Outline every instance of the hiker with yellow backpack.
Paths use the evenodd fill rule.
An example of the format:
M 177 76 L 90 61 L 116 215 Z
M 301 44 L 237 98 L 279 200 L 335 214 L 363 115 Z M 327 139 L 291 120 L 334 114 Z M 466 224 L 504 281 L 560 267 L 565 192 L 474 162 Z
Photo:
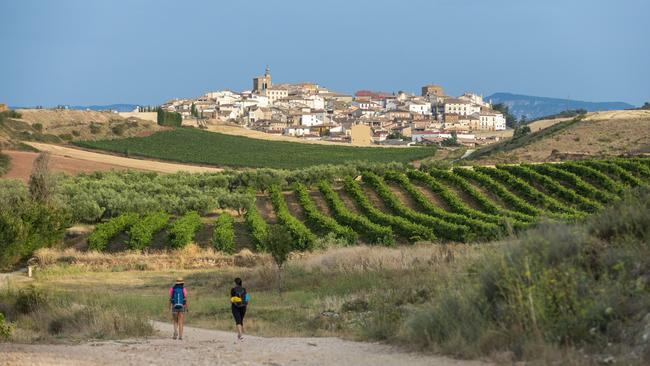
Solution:
M 233 316 L 235 320 L 237 331 L 237 340 L 242 342 L 243 338 L 244 329 L 243 326 L 243 321 L 246 311 L 247 306 L 250 302 L 250 296 L 242 286 L 242 282 L 241 278 L 235 278 L 235 284 L 236 286 L 232 288 L 230 292 L 230 296 L 231 308 Z

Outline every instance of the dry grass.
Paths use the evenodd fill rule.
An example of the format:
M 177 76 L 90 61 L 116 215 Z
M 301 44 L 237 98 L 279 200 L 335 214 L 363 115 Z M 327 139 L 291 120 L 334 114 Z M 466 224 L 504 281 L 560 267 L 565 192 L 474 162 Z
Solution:
M 63 250 L 47 248 L 40 249 L 34 253 L 34 264 L 44 268 L 59 265 L 72 265 L 81 271 L 115 271 L 138 270 L 157 270 L 214 268 L 235 267 L 252 267 L 270 262 L 270 256 L 263 254 L 256 254 L 245 249 L 234 255 L 227 255 L 209 248 L 201 248 L 196 245 L 192 244 L 181 250 L 168 250 L 147 252 L 133 251 L 126 251 L 115 253 L 106 253 L 94 251 L 79 251 L 73 248 Z
M 477 253 L 477 248 L 465 244 L 443 245 L 423 243 L 412 246 L 403 246 L 391 248 L 384 247 L 358 246 L 333 249 L 317 252 L 291 261 L 290 265 L 309 270 L 317 269 L 325 272 L 346 273 L 366 271 L 401 270 L 411 270 L 415 268 L 437 268 L 461 258 L 465 259 Z

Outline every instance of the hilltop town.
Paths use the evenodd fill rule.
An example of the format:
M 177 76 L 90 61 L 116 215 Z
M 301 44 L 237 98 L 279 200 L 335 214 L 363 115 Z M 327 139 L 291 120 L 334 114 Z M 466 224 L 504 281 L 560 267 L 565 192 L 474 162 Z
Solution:
M 466 93 L 457 97 L 445 95 L 442 85 L 424 85 L 419 96 L 403 92 L 389 93 L 364 90 L 358 91 L 353 96 L 335 92 L 314 83 L 274 84 L 268 67 L 263 75 L 253 78 L 252 89 L 240 93 L 227 90 L 210 92 L 196 98 L 170 100 L 161 106 L 165 110 L 181 114 L 184 120 L 195 119 L 201 121 L 200 126 L 213 122 L 231 123 L 250 129 L 276 135 L 294 136 L 301 139 L 346 142 L 356 145 L 382 144 L 391 145 L 438 144 L 453 140 L 455 144 L 470 146 L 498 141 L 496 136 L 477 136 L 476 132 L 507 130 L 504 113 L 493 109 L 493 105 L 474 93 Z

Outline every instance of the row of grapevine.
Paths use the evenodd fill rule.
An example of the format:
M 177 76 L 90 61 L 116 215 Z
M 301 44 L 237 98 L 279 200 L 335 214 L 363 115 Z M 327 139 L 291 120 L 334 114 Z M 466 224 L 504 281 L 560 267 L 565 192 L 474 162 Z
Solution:
M 378 209 L 370 202 L 357 182 L 353 179 L 349 177 L 344 180 L 344 186 L 346 190 L 370 219 L 378 223 L 389 226 L 398 234 L 411 242 L 423 240 L 435 240 L 436 236 L 432 230 L 425 226 L 420 224 L 414 223 L 402 217 L 388 214 Z
M 372 173 L 366 172 L 363 176 L 363 181 L 373 188 L 381 198 L 394 213 L 411 221 L 430 227 L 437 237 L 458 241 L 469 241 L 475 239 L 475 237 L 468 226 L 446 221 L 441 218 L 415 211 L 407 206 L 391 191 L 382 178 Z M 460 218 L 458 214 L 455 220 Z
M 644 179 L 650 178 L 650 167 L 649 167 L 642 163 L 637 161 L 626 160 L 622 160 L 618 159 L 620 160 L 615 160 L 612 162 L 630 172 L 633 172 Z
M 434 168 L 430 168 L 428 172 L 431 177 L 438 179 L 456 187 L 469 196 L 486 214 L 499 217 L 508 217 L 524 223 L 529 223 L 535 220 L 533 216 L 521 212 L 515 211 L 500 207 L 495 204 L 481 192 L 470 184 L 467 179 L 460 176 L 455 172 Z M 478 184 L 486 188 L 485 185 Z
M 215 249 L 228 253 L 234 253 L 235 249 L 234 217 L 227 213 L 221 213 L 215 222 L 211 240 Z
M 643 182 L 638 178 L 624 169 L 617 165 L 612 162 L 606 161 L 600 161 L 586 160 L 578 162 L 579 164 L 590 167 L 615 177 L 619 180 L 625 185 L 633 187 L 644 186 Z
M 601 187 L 612 194 L 619 195 L 623 192 L 624 188 L 622 184 L 608 176 L 608 175 L 594 168 L 574 162 L 565 162 L 554 166 L 558 169 L 573 173 Z
M 351 245 L 356 243 L 358 239 L 357 233 L 352 229 L 350 227 L 341 225 L 333 218 L 322 213 L 317 207 L 309 195 L 307 188 L 305 185 L 298 183 L 294 187 L 294 191 L 303 210 L 307 219 L 308 224 L 312 226 L 316 232 L 323 234 L 334 233 L 337 237 L 345 239 L 346 242 Z
M 451 238 L 454 232 L 455 227 L 449 227 L 449 223 L 464 227 L 477 239 L 496 239 L 502 232 L 501 228 L 497 224 L 498 218 L 488 216 L 488 220 L 479 220 L 465 214 L 451 213 L 443 210 L 435 205 L 420 191 L 413 185 L 405 174 L 388 172 L 385 178 L 397 182 L 401 187 L 405 189 L 418 205 L 428 216 L 442 220 L 445 224 L 434 226 L 434 231 L 438 237 L 445 237 L 452 240 L 460 240 L 457 238 Z M 374 186 L 378 193 L 382 191 L 381 195 L 384 200 L 391 200 L 390 207 L 400 201 L 395 202 L 396 198 L 391 192 L 387 191 L 386 187 L 381 178 L 377 177 L 368 176 L 369 183 Z M 398 204 L 397 209 L 409 216 L 414 216 L 414 211 L 409 209 L 402 204 Z M 449 197 L 459 199 L 449 192 L 451 197 Z M 428 223 L 432 223 L 430 219 L 427 219 Z M 364 175 L 364 181 L 366 181 L 366 175 Z M 433 179 L 429 176 L 423 173 L 427 177 Z M 417 216 L 421 215 L 418 211 Z M 446 214 L 440 215 L 441 212 Z
M 149 246 L 155 233 L 163 229 L 167 224 L 170 218 L 170 215 L 164 212 L 160 211 L 148 214 L 134 224 L 129 230 L 129 239 L 128 244 L 131 249 L 136 250 L 141 250 Z
M 370 242 L 375 244 L 390 245 L 394 243 L 393 233 L 391 228 L 373 223 L 367 217 L 360 215 L 354 213 L 348 209 L 335 191 L 331 187 L 327 181 L 321 181 L 318 186 L 320 191 L 325 199 L 333 215 L 339 222 L 352 228 Z
M 285 227 L 292 237 L 295 245 L 294 249 L 299 250 L 307 250 L 313 248 L 316 237 L 304 224 L 304 223 L 296 218 L 290 213 L 285 200 L 280 190 L 277 186 L 272 186 L 269 190 L 270 198 L 279 222 Z
M 387 180 L 391 180 L 398 183 L 412 195 L 421 206 L 427 205 L 425 201 L 431 205 L 431 203 L 408 179 L 423 183 L 439 197 L 455 212 L 472 218 L 479 219 L 489 222 L 495 223 L 499 223 L 501 219 L 498 216 L 485 213 L 469 206 L 450 189 L 439 182 L 436 179 L 422 171 L 416 170 L 410 170 L 405 174 L 389 172 L 385 177 Z M 433 207 L 440 209 L 436 206 Z
M 104 250 L 108 244 L 111 238 L 115 237 L 119 233 L 128 229 L 138 221 L 139 215 L 135 213 L 125 213 L 116 217 L 115 217 L 104 223 L 98 224 L 88 238 L 89 249 L 94 250 Z
M 550 164 L 536 164 L 528 166 L 541 174 L 543 174 L 558 181 L 564 182 L 574 188 L 576 192 L 586 197 L 588 197 L 603 203 L 607 203 L 618 199 L 615 195 L 599 189 L 588 183 L 580 177 L 572 172 L 563 170 Z
M 168 229 L 170 243 L 171 247 L 177 249 L 185 247 L 190 242 L 193 240 L 196 233 L 201 226 L 201 218 L 198 213 L 194 211 L 190 211 L 173 222 Z
M 524 165 L 497 165 L 497 169 L 504 170 L 510 173 L 514 176 L 521 178 L 531 184 L 538 184 L 551 194 L 563 200 L 569 204 L 575 205 L 578 210 L 586 212 L 594 212 L 603 208 L 601 204 L 577 194 L 576 192 L 563 186 L 556 180 L 541 174 L 532 169 L 528 166 Z
M 259 251 L 265 251 L 265 240 L 267 235 L 268 229 L 268 225 L 259 212 L 253 200 L 246 211 L 245 216 L 245 220 L 252 237 L 255 247 Z
M 532 216 L 538 216 L 542 214 L 541 210 L 507 190 L 503 185 L 490 177 L 475 170 L 463 168 L 457 168 L 453 170 L 454 175 L 463 178 L 472 180 L 494 194 L 518 212 L 522 212 L 525 214 Z M 436 173 L 432 169 L 432 174 Z
M 554 213 L 569 216 L 568 218 L 575 218 L 584 216 L 575 210 L 552 197 L 545 194 L 536 189 L 523 180 L 513 175 L 506 171 L 498 169 L 482 167 L 475 167 L 475 170 L 481 173 L 488 175 L 494 179 L 499 181 L 527 199 L 533 203 L 538 205 Z

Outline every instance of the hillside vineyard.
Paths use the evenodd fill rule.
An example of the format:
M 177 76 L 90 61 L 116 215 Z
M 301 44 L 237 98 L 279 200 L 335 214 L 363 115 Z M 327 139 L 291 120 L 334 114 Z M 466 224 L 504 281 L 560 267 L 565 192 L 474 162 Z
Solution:
M 650 158 L 580 161 L 555 164 L 515 165 L 498 165 L 494 167 L 457 167 L 452 170 L 433 168 L 400 171 L 390 170 L 381 173 L 366 171 L 359 177 L 349 176 L 333 182 L 322 180 L 311 187 L 298 182 L 285 191 L 277 184 L 269 187 L 267 195 L 256 195 L 249 190 L 250 199 L 243 211 L 246 230 L 256 250 L 263 251 L 263 239 L 269 224 L 281 224 L 291 236 L 294 250 L 310 250 L 317 247 L 318 238 L 328 237 L 349 245 L 360 243 L 383 245 L 424 241 L 435 243 L 448 242 L 481 242 L 497 239 L 509 233 L 525 229 L 544 217 L 555 220 L 573 221 L 581 219 L 620 199 L 629 189 L 650 184 Z M 205 222 L 196 211 L 189 211 L 177 218 L 167 212 L 127 212 L 99 224 L 89 238 L 89 249 L 103 250 L 111 239 L 121 233 L 127 234 L 127 246 L 132 249 L 147 249 L 156 233 L 165 232 L 168 248 L 181 248 L 195 240 L 195 236 Z M 232 252 L 236 237 L 245 233 L 236 233 L 233 218 L 227 213 L 228 217 L 217 219 L 211 243 L 223 251 L 226 237 L 228 251 Z M 261 212 L 265 202 L 269 212 Z

